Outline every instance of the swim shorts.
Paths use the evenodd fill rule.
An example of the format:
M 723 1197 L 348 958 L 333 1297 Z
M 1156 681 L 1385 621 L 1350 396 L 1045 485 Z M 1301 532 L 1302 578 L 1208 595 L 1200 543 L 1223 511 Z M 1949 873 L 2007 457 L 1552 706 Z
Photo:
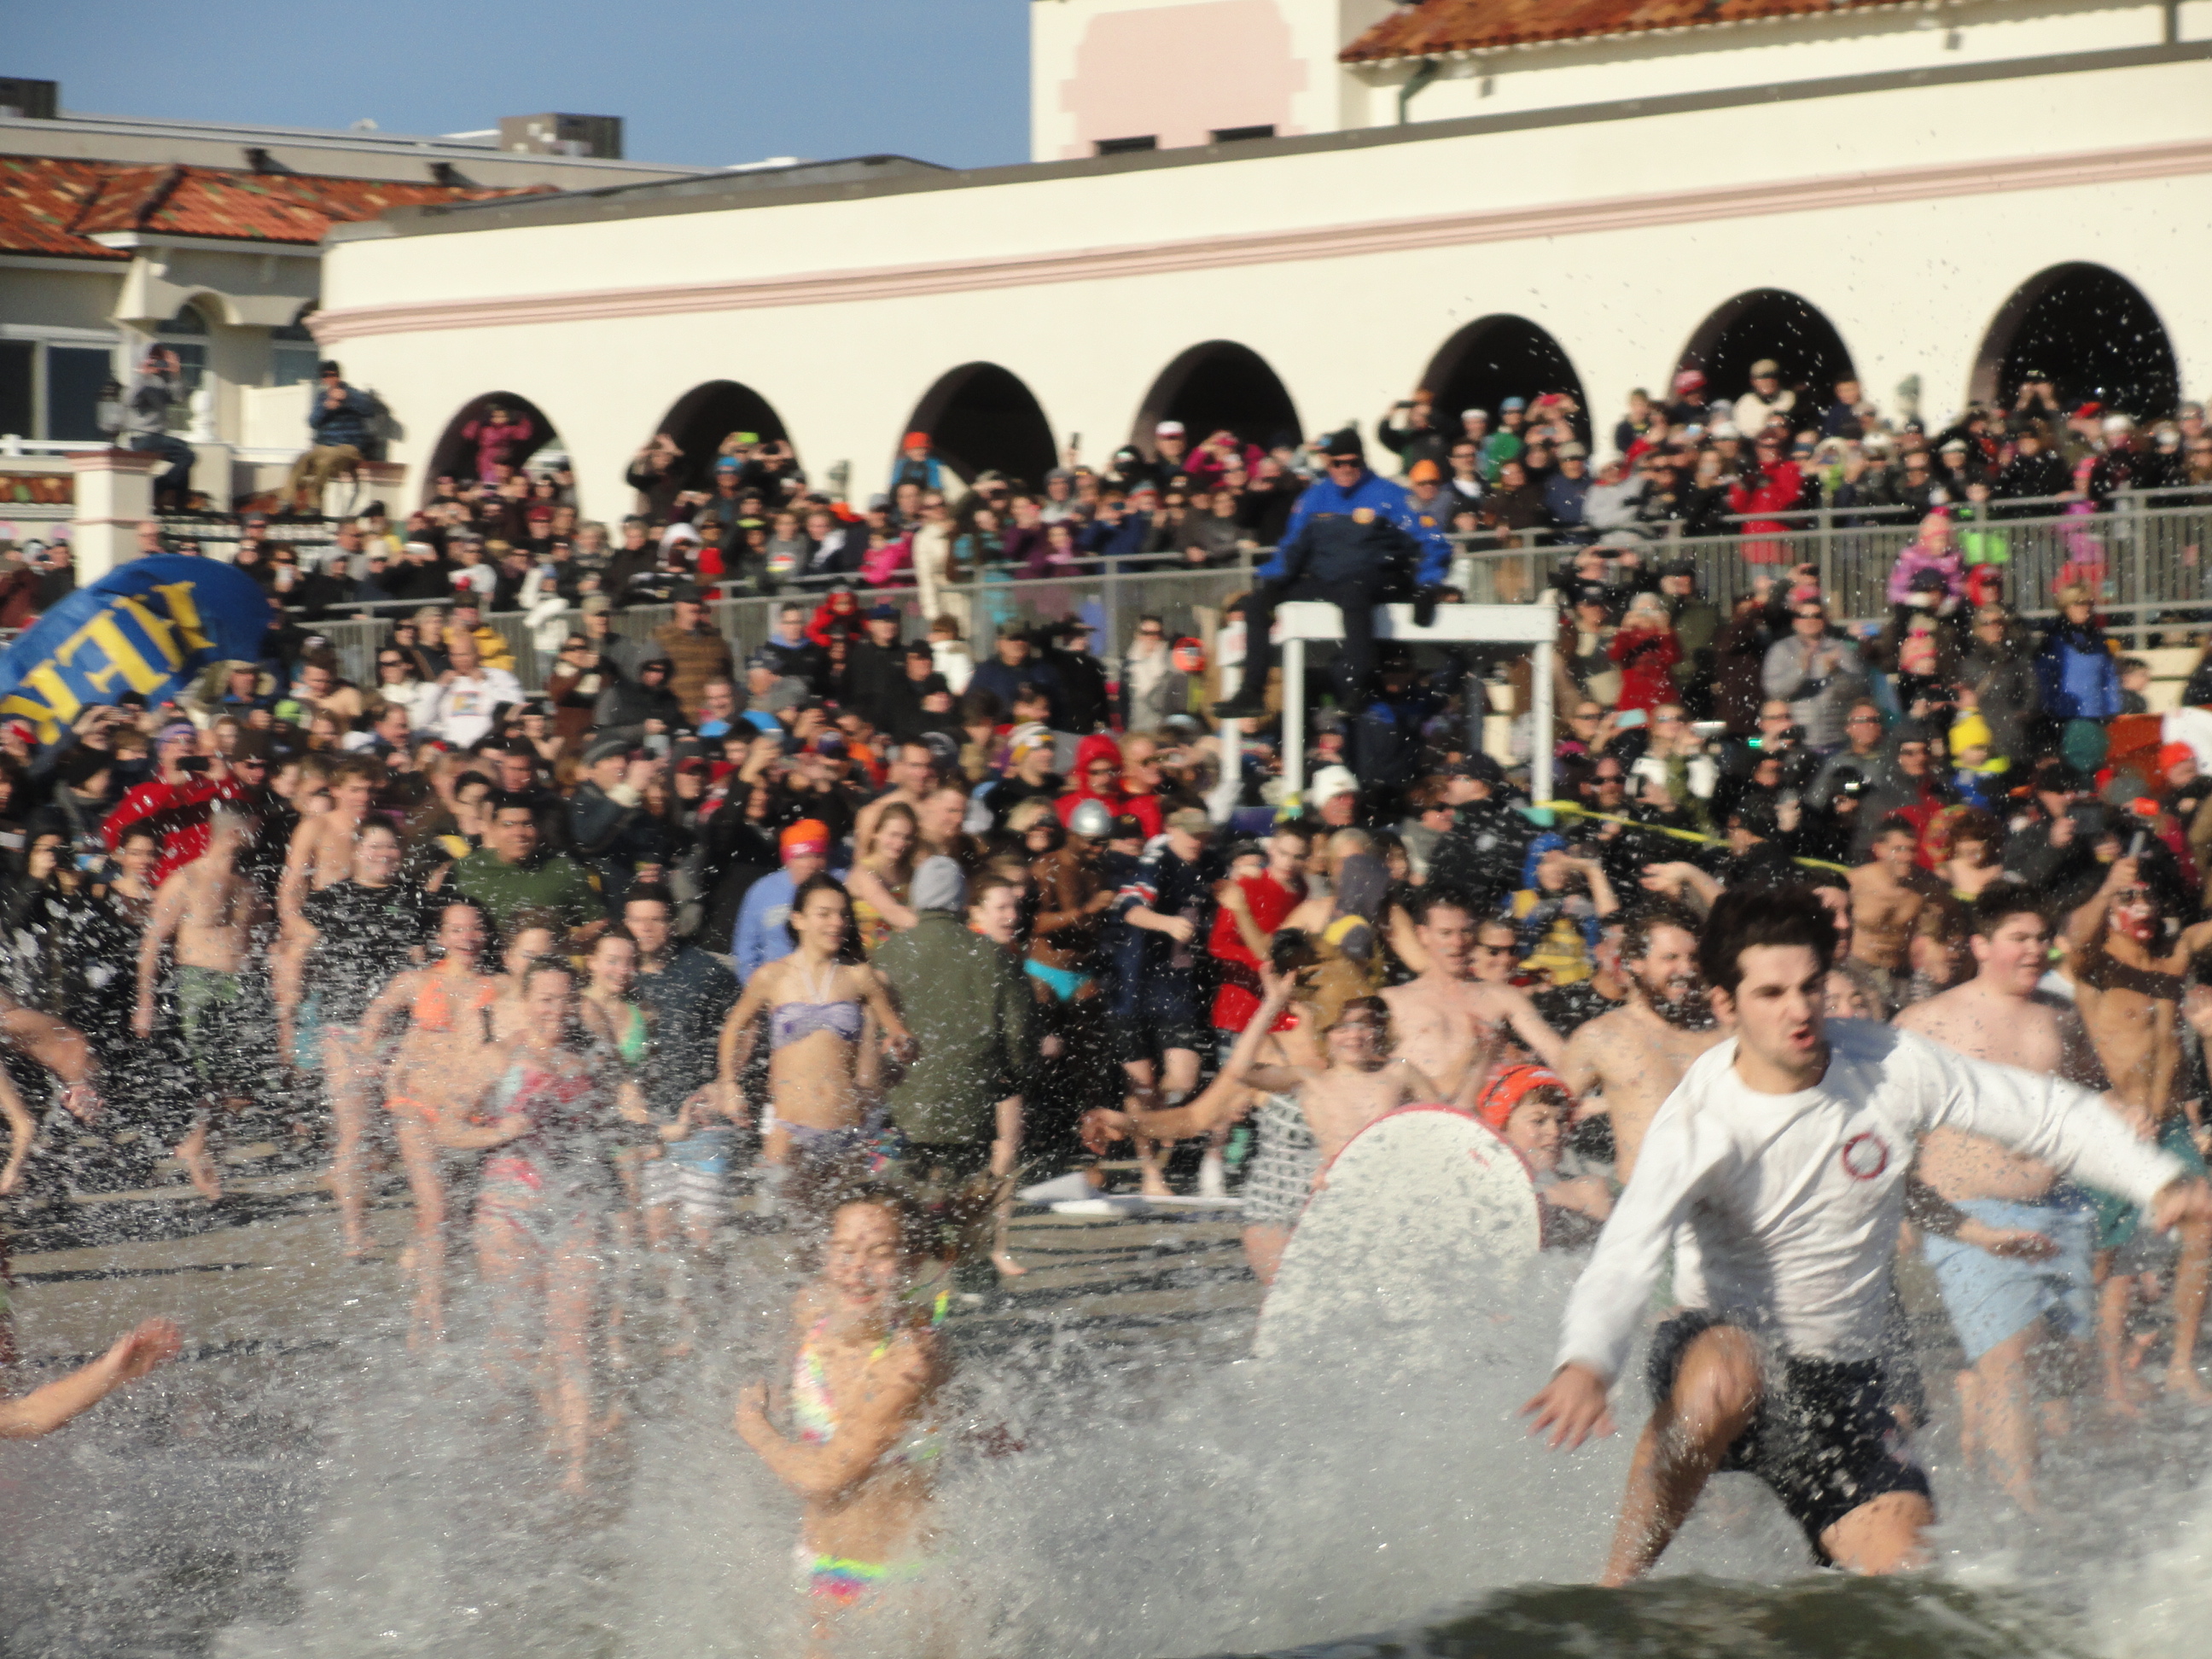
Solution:
M 194 1073 L 206 1094 L 218 1097 L 250 1096 L 258 1079 L 251 1060 L 253 1035 L 249 1028 L 252 1014 L 244 984 L 237 974 L 188 965 L 176 969 L 174 985 L 179 1032 Z
M 1320 1148 L 1295 1097 L 1270 1094 L 1254 1116 L 1258 1147 L 1247 1168 L 1243 1192 L 1243 1219 L 1248 1225 L 1295 1228 L 1310 1196 L 1313 1182 L 1320 1164 Z
M 1820 1564 L 1831 1564 L 1820 1537 L 1835 1522 L 1878 1496 L 1901 1492 L 1932 1496 L 1927 1475 L 1911 1455 L 1904 1431 L 1892 1411 L 1881 1360 L 1822 1360 L 1769 1350 L 1761 1399 L 1753 1422 L 1725 1453 L 1720 1470 L 1752 1474 L 1769 1487 L 1802 1528 Z M 1735 1322 L 1705 1310 L 1687 1310 L 1662 1322 L 1655 1334 L 1647 1362 L 1647 1383 L 1655 1404 L 1670 1395 L 1684 1354 L 1692 1340 L 1705 1331 Z
M 2122 1252 L 2115 1268 L 2121 1272 L 2136 1272 L 2168 1258 L 2178 1246 L 2158 1235 L 2142 1233 L 2142 1207 L 2127 1199 L 2100 1191 L 2091 1193 L 2097 1215 L 2096 1250 Z M 2177 1110 L 2164 1121 L 2155 1142 L 2159 1147 L 2181 1160 L 2185 1176 L 2203 1179 L 2208 1176 L 2206 1163 L 2198 1151 L 2186 1115 Z
M 682 1140 L 664 1144 L 663 1156 L 641 1165 L 642 1195 L 646 1205 L 678 1207 L 687 1218 L 705 1221 L 720 1220 L 728 1211 L 728 1185 L 736 1132 L 727 1128 L 706 1128 Z
M 2096 1218 L 2085 1195 L 2062 1188 L 2049 1202 L 2032 1203 L 1993 1200 L 1963 1200 L 1955 1207 L 1988 1226 L 2041 1232 L 2059 1246 L 2057 1255 L 2044 1261 L 2005 1258 L 1950 1238 L 1926 1236 L 1923 1252 L 1936 1276 L 1942 1299 L 1969 1364 L 2046 1315 L 2063 1335 L 2075 1341 L 2087 1338 L 2094 1327 L 2095 1300 L 2091 1258 Z
M 794 1560 L 799 1592 L 810 1599 L 826 1601 L 843 1609 L 855 1607 L 890 1585 L 915 1583 L 926 1576 L 926 1563 L 917 1560 L 877 1563 L 815 1553 L 802 1543 L 795 1547 Z

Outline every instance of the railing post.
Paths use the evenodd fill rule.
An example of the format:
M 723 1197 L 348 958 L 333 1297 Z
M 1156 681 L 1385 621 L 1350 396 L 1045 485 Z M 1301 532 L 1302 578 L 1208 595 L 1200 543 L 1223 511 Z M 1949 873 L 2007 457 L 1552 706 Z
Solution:
M 2130 488 L 2122 492 L 2122 508 L 2129 520 L 2129 535 L 2133 551 L 2134 582 L 2133 604 L 2133 649 L 2139 652 L 2146 648 L 2148 589 L 2146 532 L 2148 527 L 2141 514 L 2142 498 L 2138 492 Z
M 1834 575 L 1833 512 L 1825 500 L 1817 514 L 1816 531 L 1819 544 L 1817 564 L 1821 593 L 1832 596 L 1835 593 Z
M 1106 559 L 1102 599 L 1107 663 L 1110 665 L 1118 661 L 1118 643 L 1120 637 L 1119 604 L 1119 556 L 1109 555 Z
M 1278 658 L 1282 685 L 1281 770 L 1288 799 L 1303 808 L 1304 787 L 1304 714 L 1305 641 L 1301 637 L 1292 636 L 1283 639 Z

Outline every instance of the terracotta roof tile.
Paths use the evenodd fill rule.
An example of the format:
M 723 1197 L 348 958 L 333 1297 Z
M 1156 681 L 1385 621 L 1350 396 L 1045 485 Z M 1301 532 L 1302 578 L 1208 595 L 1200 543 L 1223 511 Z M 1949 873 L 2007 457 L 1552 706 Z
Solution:
M 332 223 L 376 218 L 390 208 L 543 192 L 544 185 L 520 190 L 480 189 L 296 174 L 262 173 L 190 166 L 143 166 L 42 157 L 0 155 L 0 252 L 44 254 L 120 262 L 131 256 L 89 240 L 95 234 L 124 230 L 307 246 L 319 242 Z
M 1781 18 L 1897 3 L 1897 0 L 1424 0 L 1378 23 L 1341 51 L 1345 62 L 1369 62 L 1498 48 L 1547 41 Z

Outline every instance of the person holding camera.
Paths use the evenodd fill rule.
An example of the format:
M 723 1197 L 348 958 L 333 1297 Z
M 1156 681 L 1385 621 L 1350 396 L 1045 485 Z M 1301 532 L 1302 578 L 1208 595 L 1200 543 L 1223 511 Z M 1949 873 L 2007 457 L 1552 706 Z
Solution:
M 374 439 L 375 400 L 371 395 L 345 383 L 337 361 L 322 361 L 307 418 L 312 440 L 310 447 L 293 463 L 285 491 L 296 513 L 309 514 L 320 513 L 323 491 L 337 473 L 357 471 Z
M 157 505 L 180 511 L 187 503 L 196 454 L 191 445 L 169 431 L 171 410 L 184 404 L 188 395 L 179 356 L 169 347 L 149 347 L 120 398 L 120 425 L 116 433 L 120 447 L 137 452 L 160 454 L 168 465 L 155 481 L 155 497 Z
M 1868 692 L 1867 678 L 1856 649 L 1832 629 L 1823 599 L 1808 580 L 1809 569 L 1799 567 L 1799 582 L 1790 602 L 1790 633 L 1768 647 L 1762 666 L 1762 683 L 1766 697 L 1789 702 L 1793 720 L 1804 729 L 1806 745 L 1825 755 L 1845 741 L 1845 722 L 1850 706 Z

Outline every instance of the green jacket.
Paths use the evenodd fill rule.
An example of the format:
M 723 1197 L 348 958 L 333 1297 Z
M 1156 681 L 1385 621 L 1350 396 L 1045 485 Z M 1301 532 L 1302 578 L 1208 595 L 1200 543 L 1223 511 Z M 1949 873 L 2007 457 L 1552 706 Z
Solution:
M 489 848 L 476 849 L 454 865 L 451 889 L 485 906 L 503 934 L 518 912 L 532 909 L 550 911 L 572 929 L 605 917 L 605 907 L 583 866 L 564 854 L 540 848 L 528 862 L 520 865 L 505 864 Z
M 918 1046 L 918 1056 L 887 1098 L 891 1119 L 910 1140 L 926 1145 L 976 1144 L 994 1139 L 995 1103 L 1020 1091 L 1036 1060 L 1035 999 L 1015 957 L 1003 948 L 972 933 L 950 912 L 924 911 L 915 927 L 892 935 L 877 949 L 871 963 L 886 977 Z

